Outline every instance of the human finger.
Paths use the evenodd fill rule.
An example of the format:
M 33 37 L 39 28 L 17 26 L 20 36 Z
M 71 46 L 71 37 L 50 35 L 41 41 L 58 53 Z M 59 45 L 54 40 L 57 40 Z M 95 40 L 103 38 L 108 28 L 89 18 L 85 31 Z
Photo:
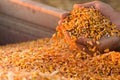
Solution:
M 88 48 L 86 46 L 79 43 L 76 43 L 77 47 L 81 50 L 91 55 L 92 55 L 92 52 L 88 50 Z
M 120 40 L 120 37 L 116 36 L 114 36 L 107 38 L 103 38 L 99 41 L 100 43 L 98 47 L 99 51 L 103 51 L 108 48 L 108 49 L 113 50 L 114 50 L 119 46 L 117 46 Z
M 83 37 L 79 37 L 76 42 L 86 46 L 94 46 L 95 44 L 92 39 Z
M 59 19 L 58 23 L 60 26 L 64 21 L 64 20 L 66 17 L 67 16 L 70 14 L 67 12 L 63 13 L 60 15 L 60 21 Z
M 64 12 L 66 13 L 62 13 L 60 16 L 60 20 L 61 19 L 67 18 L 65 17 L 69 15 L 69 12 Z
M 59 26 L 60 25 L 64 22 L 62 18 L 61 20 L 58 21 Z
M 84 6 L 85 7 L 89 7 L 94 6 L 95 2 L 96 1 L 91 2 L 82 4 L 74 4 L 73 8 L 79 8 Z

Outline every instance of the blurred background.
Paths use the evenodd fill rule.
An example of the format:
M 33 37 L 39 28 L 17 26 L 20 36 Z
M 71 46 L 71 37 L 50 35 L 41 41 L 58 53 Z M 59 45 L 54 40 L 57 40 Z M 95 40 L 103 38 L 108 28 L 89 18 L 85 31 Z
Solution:
M 38 1 L 38 2 L 52 6 L 60 9 L 67 10 L 71 10 L 73 5 L 73 4 L 78 3 L 83 3 L 93 1 L 95 0 L 35 0 L 33 1 Z M 109 4 L 114 8 L 115 8 L 115 9 L 120 11 L 120 0 L 100 0 L 98 1 L 102 1 Z

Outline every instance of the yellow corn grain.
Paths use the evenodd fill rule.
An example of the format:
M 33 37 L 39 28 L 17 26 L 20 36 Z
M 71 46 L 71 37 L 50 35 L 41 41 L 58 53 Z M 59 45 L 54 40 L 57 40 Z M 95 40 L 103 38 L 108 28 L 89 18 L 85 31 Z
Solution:
M 106 53 L 110 51 L 108 48 L 103 51 L 106 52 Z

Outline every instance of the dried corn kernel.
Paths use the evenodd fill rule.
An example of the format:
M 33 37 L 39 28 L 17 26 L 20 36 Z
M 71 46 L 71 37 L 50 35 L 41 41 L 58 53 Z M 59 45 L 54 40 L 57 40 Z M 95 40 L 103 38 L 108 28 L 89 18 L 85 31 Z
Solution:
M 106 53 L 110 51 L 108 48 L 103 51 L 106 52 Z

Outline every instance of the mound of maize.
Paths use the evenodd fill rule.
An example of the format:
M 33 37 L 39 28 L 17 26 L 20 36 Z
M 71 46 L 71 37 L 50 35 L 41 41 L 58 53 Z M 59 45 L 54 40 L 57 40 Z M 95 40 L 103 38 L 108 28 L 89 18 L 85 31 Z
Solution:
M 49 38 L 41 39 L 34 41 L 26 42 L 15 44 L 11 44 L 3 46 L 0 46 L 0 80 L 119 80 L 120 78 L 120 52 L 111 51 L 111 52 L 98 55 L 94 56 L 92 56 L 81 50 L 79 50 L 75 48 L 70 48 L 70 46 L 66 41 L 63 34 L 61 31 L 61 30 L 56 33 L 55 33 L 51 39 Z M 65 26 L 66 28 L 63 30 L 71 30 L 72 28 Z M 70 13 L 74 13 L 77 11 L 76 10 L 74 10 Z M 85 10 L 88 10 L 92 8 L 90 8 L 86 9 L 85 7 Z M 114 33 L 114 26 L 113 28 L 112 27 Z M 67 18 L 64 20 L 67 21 Z
M 62 25 L 58 26 L 57 29 L 60 32 L 64 34 L 67 34 L 64 32 L 68 32 L 68 35 L 71 37 L 69 38 L 71 42 L 73 47 L 77 47 L 75 42 L 81 37 L 83 37 L 88 38 L 93 40 L 87 42 L 88 44 L 87 49 L 88 47 L 89 51 L 95 52 L 96 50 L 96 46 L 92 45 L 95 44 L 99 45 L 100 44 L 99 40 L 103 37 L 107 37 L 106 38 L 117 35 L 118 37 L 120 34 L 115 24 L 112 23 L 107 17 L 103 16 L 101 12 L 97 10 L 93 7 L 91 6 L 90 8 L 86 8 L 82 7 L 78 9 L 73 9 L 70 13 L 63 21 Z

